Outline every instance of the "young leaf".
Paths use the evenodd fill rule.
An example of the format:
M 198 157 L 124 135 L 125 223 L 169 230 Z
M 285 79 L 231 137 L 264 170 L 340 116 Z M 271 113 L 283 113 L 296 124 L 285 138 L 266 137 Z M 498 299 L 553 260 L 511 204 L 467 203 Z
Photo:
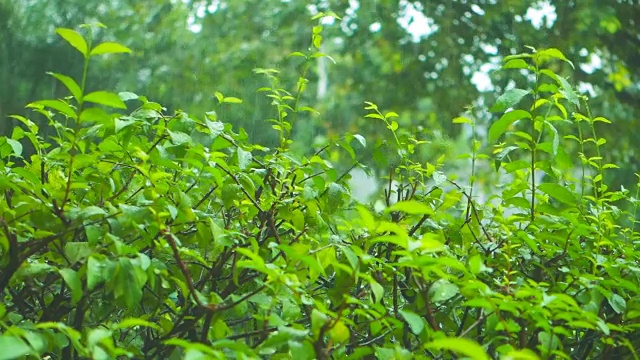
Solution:
M 506 61 L 506 63 L 501 67 L 504 69 L 525 69 L 529 68 L 529 65 L 524 60 L 520 59 L 513 59 Z
M 242 100 L 240 98 L 234 97 L 226 97 L 220 102 L 225 103 L 233 103 L 237 104 L 242 103 Z
M 95 103 L 111 107 L 121 109 L 126 109 L 126 105 L 120 98 L 117 94 L 105 91 L 98 91 L 87 94 L 84 98 L 83 101 Z
M 84 38 L 79 33 L 74 30 L 66 28 L 59 28 L 55 30 L 57 34 L 58 34 L 72 46 L 75 48 L 85 57 L 87 56 L 88 46 Z
M 534 54 L 534 58 L 537 63 L 541 64 L 547 61 L 551 58 L 558 59 L 562 61 L 567 62 L 571 67 L 575 69 L 573 63 L 567 59 L 563 53 L 559 50 L 555 48 L 550 48 L 548 49 L 540 50 Z
M 47 72 L 47 74 L 52 76 L 57 79 L 65 85 L 70 92 L 73 97 L 78 101 L 82 101 L 82 95 L 83 97 L 82 91 L 78 84 L 70 77 L 64 75 L 51 72 Z
M 76 119 L 77 117 L 75 110 L 65 102 L 61 100 L 38 100 L 26 106 L 30 108 L 48 107 L 57 111 L 72 119 Z
M 474 122 L 470 119 L 466 117 L 460 116 L 462 117 L 457 117 L 452 120 L 453 123 L 464 123 L 472 125 L 473 123 Z
M 102 54 L 125 53 L 131 53 L 131 50 L 125 46 L 118 43 L 112 42 L 103 42 L 92 49 L 89 56 L 93 56 Z

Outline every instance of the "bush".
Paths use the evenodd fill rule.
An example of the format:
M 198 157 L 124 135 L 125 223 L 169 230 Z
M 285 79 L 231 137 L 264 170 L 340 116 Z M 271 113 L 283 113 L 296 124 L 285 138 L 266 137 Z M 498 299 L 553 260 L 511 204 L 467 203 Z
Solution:
M 471 178 L 464 184 L 444 168 L 445 159 L 425 164 L 412 161 L 412 153 L 423 144 L 397 125 L 395 112 L 384 113 L 371 102 L 366 103 L 367 117 L 387 128 L 391 136 L 389 158 L 400 164 L 389 171 L 388 187 L 375 206 L 355 203 L 350 196 L 348 169 L 358 167 L 357 154 L 368 143 L 362 135 L 348 134 L 301 155 L 291 151 L 291 133 L 299 113 L 315 111 L 300 104 L 308 67 L 320 54 L 321 26 L 315 26 L 309 52 L 291 54 L 303 60 L 302 73 L 292 92 L 279 85 L 277 69 L 257 69 L 271 84 L 261 89 L 273 102 L 279 146 L 272 149 L 248 143 L 244 130 L 235 131 L 212 111 L 199 118 L 184 112 L 166 115 L 162 105 L 132 93 L 84 92 L 89 60 L 103 54 L 130 52 L 117 42 L 94 45 L 73 29 L 56 31 L 85 58 L 84 76 L 79 83 L 63 74 L 51 74 L 71 92 L 69 98 L 37 101 L 27 106 L 48 119 L 57 136 L 43 140 L 34 122 L 19 115 L 11 137 L 0 139 L 1 170 L 0 235 L 1 252 L 0 358 L 97 359 L 126 358 L 171 359 L 327 358 L 436 359 L 456 358 L 567 359 L 637 357 L 639 303 L 635 216 L 613 205 L 627 200 L 636 205 L 626 190 L 612 192 L 605 184 L 605 171 L 616 166 L 603 161 L 604 139 L 597 137 L 595 123 L 609 120 L 591 115 L 586 100 L 574 91 L 567 80 L 544 66 L 553 61 L 569 61 L 555 48 L 507 57 L 502 68 L 530 72 L 533 82 L 504 92 L 490 110 L 502 115 L 490 126 L 487 142 L 480 139 L 474 121 L 462 116 L 453 121 L 472 126 Z M 483 188 L 476 185 L 483 167 L 500 174 L 501 183 Z M 218 108 L 239 106 L 242 100 L 217 93 Z M 26 143 L 34 149 L 32 156 L 21 156 Z M 570 175 L 577 167 L 577 180 Z

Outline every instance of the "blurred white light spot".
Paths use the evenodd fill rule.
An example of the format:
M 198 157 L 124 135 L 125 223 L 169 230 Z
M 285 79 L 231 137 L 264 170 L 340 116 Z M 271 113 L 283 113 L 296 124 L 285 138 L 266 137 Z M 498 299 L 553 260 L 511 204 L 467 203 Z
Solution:
M 548 1 L 542 1 L 536 3 L 529 7 L 525 15 L 525 19 L 530 21 L 535 29 L 540 29 L 543 25 L 547 28 L 551 28 L 557 18 L 555 6 L 551 5 Z
M 415 6 L 420 6 L 405 0 L 401 0 L 400 5 L 401 11 L 397 21 L 399 25 L 407 31 L 411 36 L 413 42 L 418 42 L 423 38 L 425 38 L 439 29 L 434 20 L 424 15 L 422 11 Z
M 481 16 L 485 14 L 485 11 L 479 6 L 475 4 L 472 4 L 471 6 L 471 10 L 477 14 Z
M 491 91 L 493 88 L 489 75 L 487 73 L 479 71 L 477 71 L 473 73 L 471 80 L 471 81 L 476 87 L 480 92 Z

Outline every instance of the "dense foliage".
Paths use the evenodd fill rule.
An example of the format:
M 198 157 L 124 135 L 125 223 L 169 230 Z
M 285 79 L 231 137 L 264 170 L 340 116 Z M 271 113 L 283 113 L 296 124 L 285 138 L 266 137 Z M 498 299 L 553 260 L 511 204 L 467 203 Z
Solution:
M 128 53 L 129 48 L 114 42 L 93 43 L 94 26 L 84 26 L 82 32 L 61 28 L 55 31 L 82 55 L 83 69 L 78 81 L 59 73 L 50 73 L 68 92 L 63 98 L 30 102 L 34 117 L 43 116 L 56 134 L 46 139 L 32 118 L 13 116 L 21 124 L 0 140 L 0 246 L 1 250 L 0 359 L 31 358 L 69 359 L 147 358 L 151 359 L 318 358 L 525 359 L 638 357 L 639 275 L 635 216 L 612 205 L 627 199 L 635 210 L 636 200 L 626 191 L 611 191 L 605 184 L 606 170 L 617 166 L 606 162 L 605 139 L 597 134 L 596 124 L 610 122 L 604 117 L 592 115 L 586 99 L 552 69 L 559 63 L 572 64 L 558 49 L 550 48 L 504 57 L 502 77 L 515 72 L 518 86 L 502 92 L 490 109 L 498 118 L 487 131 L 488 143 L 476 139 L 476 124 L 472 116 L 455 117 L 453 123 L 469 127 L 474 139 L 465 160 L 472 170 L 470 179 L 457 178 L 446 166 L 452 160 L 440 155 L 432 162 L 416 161 L 416 153 L 427 144 L 397 122 L 398 114 L 381 110 L 372 102 L 365 102 L 366 120 L 388 134 L 386 142 L 370 143 L 365 136 L 348 133 L 331 142 L 298 145 L 313 148 L 308 156 L 293 151 L 292 131 L 316 110 L 304 101 L 310 64 L 322 57 L 322 25 L 312 29 L 309 51 L 290 54 L 300 73 L 284 75 L 272 67 L 253 71 L 263 86 L 257 90 L 272 103 L 270 122 L 277 140 L 272 149 L 250 143 L 246 132 L 229 125 L 245 102 L 217 91 L 215 109 L 200 115 L 166 111 L 162 105 L 132 92 L 87 91 L 90 60 L 103 54 Z M 333 165 L 339 163 L 362 168 L 357 155 L 370 147 L 385 149 L 389 165 L 384 196 L 369 204 L 356 203 L 351 196 L 348 171 Z M 477 191 L 475 169 L 490 168 L 497 175 L 489 193 Z M 28 143 L 35 155 L 22 156 Z

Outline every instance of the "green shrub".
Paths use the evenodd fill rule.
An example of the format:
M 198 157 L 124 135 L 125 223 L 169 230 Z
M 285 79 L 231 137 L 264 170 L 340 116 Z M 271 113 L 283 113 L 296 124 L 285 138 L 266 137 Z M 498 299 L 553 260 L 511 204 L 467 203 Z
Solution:
M 619 210 L 614 203 L 627 199 L 636 204 L 626 191 L 611 191 L 605 184 L 605 171 L 616 166 L 604 162 L 603 139 L 597 137 L 594 124 L 609 120 L 591 115 L 585 99 L 577 94 L 566 79 L 544 66 L 551 61 L 569 61 L 555 48 L 506 57 L 503 68 L 529 72 L 534 82 L 506 91 L 490 109 L 501 116 L 489 128 L 487 142 L 477 135 L 474 120 L 459 116 L 453 122 L 472 125 L 471 179 L 464 183 L 446 170 L 444 157 L 432 164 L 412 161 L 412 153 L 423 144 L 397 125 L 395 112 L 382 113 L 374 103 L 366 102 L 367 116 L 390 132 L 388 162 L 399 164 L 390 170 L 384 194 L 376 206 L 355 203 L 350 196 L 348 169 L 359 166 L 357 154 L 367 139 L 352 133 L 302 155 L 291 152 L 291 132 L 301 112 L 315 112 L 300 102 L 310 64 L 321 55 L 322 27 L 314 26 L 309 52 L 291 54 L 302 61 L 300 80 L 288 92 L 275 69 L 257 69 L 270 83 L 261 89 L 273 102 L 279 146 L 273 149 L 248 143 L 244 130 L 235 131 L 212 111 L 199 118 L 184 112 L 166 115 L 162 105 L 132 93 L 85 92 L 89 60 L 99 55 L 130 52 L 117 43 L 91 44 L 91 26 L 87 38 L 69 28 L 56 31 L 86 59 L 81 81 L 51 73 L 71 92 L 69 98 L 34 102 L 28 106 L 48 119 L 57 136 L 44 140 L 34 122 L 21 116 L 10 138 L 0 138 L 0 241 L 1 249 L 0 359 L 26 358 L 75 359 L 146 358 L 150 359 L 351 358 L 443 359 L 448 358 L 572 359 L 638 357 L 638 275 L 635 216 Z M 231 118 L 241 100 L 216 93 L 218 104 Z M 493 168 L 501 183 L 478 188 L 483 168 Z M 34 148 L 34 155 L 22 157 L 25 144 Z

